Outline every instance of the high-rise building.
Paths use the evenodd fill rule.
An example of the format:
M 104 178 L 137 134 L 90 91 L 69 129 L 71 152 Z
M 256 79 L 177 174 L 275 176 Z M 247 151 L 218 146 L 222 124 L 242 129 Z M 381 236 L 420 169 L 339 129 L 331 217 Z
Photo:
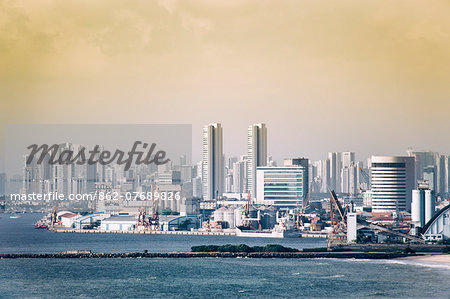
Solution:
M 205 200 L 211 200 L 220 198 L 224 191 L 225 176 L 223 150 L 223 131 L 220 123 L 214 123 L 208 125 L 203 128 L 202 170 L 203 196 Z
M 372 212 L 384 212 L 388 211 L 393 212 L 398 211 L 410 210 L 411 206 L 412 194 L 415 184 L 415 165 L 413 157 L 400 157 L 378 156 L 372 156 L 370 160 L 371 181 L 372 201 Z
M 341 179 L 342 158 L 342 153 L 337 152 L 333 152 L 328 154 L 328 158 L 330 161 L 329 183 L 328 187 L 330 190 L 334 190 L 337 192 L 341 192 Z
M 329 193 L 327 192 L 331 191 L 330 184 L 330 179 L 331 181 L 330 174 L 330 159 L 324 159 L 326 160 L 322 160 L 321 167 L 321 171 L 322 181 L 321 190 L 319 190 L 323 193 Z
M 252 197 L 256 197 L 256 171 L 257 167 L 267 166 L 267 129 L 265 124 L 261 123 L 262 124 L 253 124 L 248 127 L 248 156 L 247 154 L 248 162 L 248 172 L 247 176 L 248 184 L 248 189 Z
M 350 168 L 350 167 L 354 162 L 355 164 L 355 153 L 353 152 L 343 152 L 342 155 L 342 168 L 346 168 L 344 167 Z
M 233 165 L 233 192 L 236 193 L 245 193 L 245 187 L 246 175 L 245 171 L 246 167 L 246 160 L 242 161 L 236 162 Z

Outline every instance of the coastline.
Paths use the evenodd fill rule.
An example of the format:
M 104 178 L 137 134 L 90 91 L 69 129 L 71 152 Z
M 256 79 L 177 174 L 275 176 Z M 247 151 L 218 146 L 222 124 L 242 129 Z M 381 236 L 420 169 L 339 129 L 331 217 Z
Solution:
M 398 260 L 402 260 L 420 263 L 425 263 L 431 265 L 435 264 L 438 265 L 446 266 L 450 267 L 450 254 L 428 254 L 424 255 L 420 255 L 403 257 L 398 258 Z

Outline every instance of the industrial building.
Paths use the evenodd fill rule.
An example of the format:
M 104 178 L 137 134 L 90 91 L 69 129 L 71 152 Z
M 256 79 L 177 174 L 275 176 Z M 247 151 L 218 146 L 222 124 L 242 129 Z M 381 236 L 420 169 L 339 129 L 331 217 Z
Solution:
M 101 221 L 101 229 L 107 231 L 130 231 L 135 229 L 137 223 L 136 216 L 112 216 Z
M 424 236 L 425 240 L 429 241 L 433 241 L 446 240 L 450 239 L 450 205 L 443 208 L 435 214 L 425 226 L 422 231 Z

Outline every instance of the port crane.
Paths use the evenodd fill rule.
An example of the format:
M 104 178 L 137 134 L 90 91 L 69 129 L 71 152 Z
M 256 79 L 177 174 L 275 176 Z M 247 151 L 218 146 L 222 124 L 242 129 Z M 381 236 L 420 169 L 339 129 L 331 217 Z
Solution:
M 297 194 L 297 213 L 296 226 L 298 230 L 303 224 L 301 220 L 300 216 L 304 214 L 309 203 L 310 199 L 311 192 L 311 188 L 309 188 L 308 193 L 305 199 L 302 204 L 302 208 L 300 210 L 299 207 L 299 198 Z
M 331 223 L 333 227 L 331 238 L 330 238 L 328 243 L 329 247 L 333 241 L 338 240 L 342 241 L 345 237 L 346 223 L 347 218 L 348 206 L 344 209 L 341 205 L 335 192 L 333 190 L 329 193 L 331 194 L 330 201 L 330 209 Z M 404 233 L 395 230 L 378 224 L 371 223 L 367 221 L 357 218 L 357 223 L 363 227 L 367 227 L 371 229 L 381 231 L 390 234 L 402 237 L 414 242 L 421 243 L 425 243 L 424 239 L 420 238 Z M 335 210 L 336 208 L 340 217 L 340 220 L 334 219 Z

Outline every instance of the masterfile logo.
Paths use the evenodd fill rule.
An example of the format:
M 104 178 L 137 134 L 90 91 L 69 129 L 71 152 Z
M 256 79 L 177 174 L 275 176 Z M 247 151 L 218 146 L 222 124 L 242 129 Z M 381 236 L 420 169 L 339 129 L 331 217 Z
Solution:
M 105 167 L 115 167 L 125 172 L 132 171 L 138 167 L 157 167 L 167 164 L 178 165 L 191 163 L 192 141 L 192 125 L 182 124 L 83 124 L 45 125 L 41 124 L 18 124 L 6 126 L 5 130 L 4 167 L 9 178 L 18 175 L 28 177 L 31 181 L 47 176 L 46 171 L 72 171 L 72 177 L 81 177 L 89 175 L 90 166 Z
M 135 141 L 131 150 L 127 152 L 127 158 L 125 158 L 125 152 L 117 149 L 113 154 L 107 150 L 100 150 L 101 146 L 96 144 L 92 150 L 88 150 L 84 147 L 82 147 L 76 152 L 72 149 L 65 149 L 61 150 L 62 145 L 55 144 L 51 146 L 47 144 L 40 145 L 32 144 L 26 148 L 30 149 L 30 153 L 27 157 L 26 164 L 31 164 L 38 153 L 39 155 L 36 163 L 40 166 L 48 156 L 47 162 L 51 165 L 57 164 L 62 165 L 68 165 L 73 164 L 82 165 L 86 164 L 91 165 L 98 163 L 102 165 L 108 165 L 115 162 L 119 165 L 125 165 L 124 171 L 128 171 L 133 163 L 134 156 L 136 156 L 135 164 L 139 165 L 143 164 L 148 165 L 152 163 L 159 165 L 163 165 L 170 161 L 170 159 L 165 159 L 166 155 L 166 151 L 160 150 L 155 153 L 156 143 L 149 144 L 141 141 Z M 147 152 L 137 150 L 140 145 Z

